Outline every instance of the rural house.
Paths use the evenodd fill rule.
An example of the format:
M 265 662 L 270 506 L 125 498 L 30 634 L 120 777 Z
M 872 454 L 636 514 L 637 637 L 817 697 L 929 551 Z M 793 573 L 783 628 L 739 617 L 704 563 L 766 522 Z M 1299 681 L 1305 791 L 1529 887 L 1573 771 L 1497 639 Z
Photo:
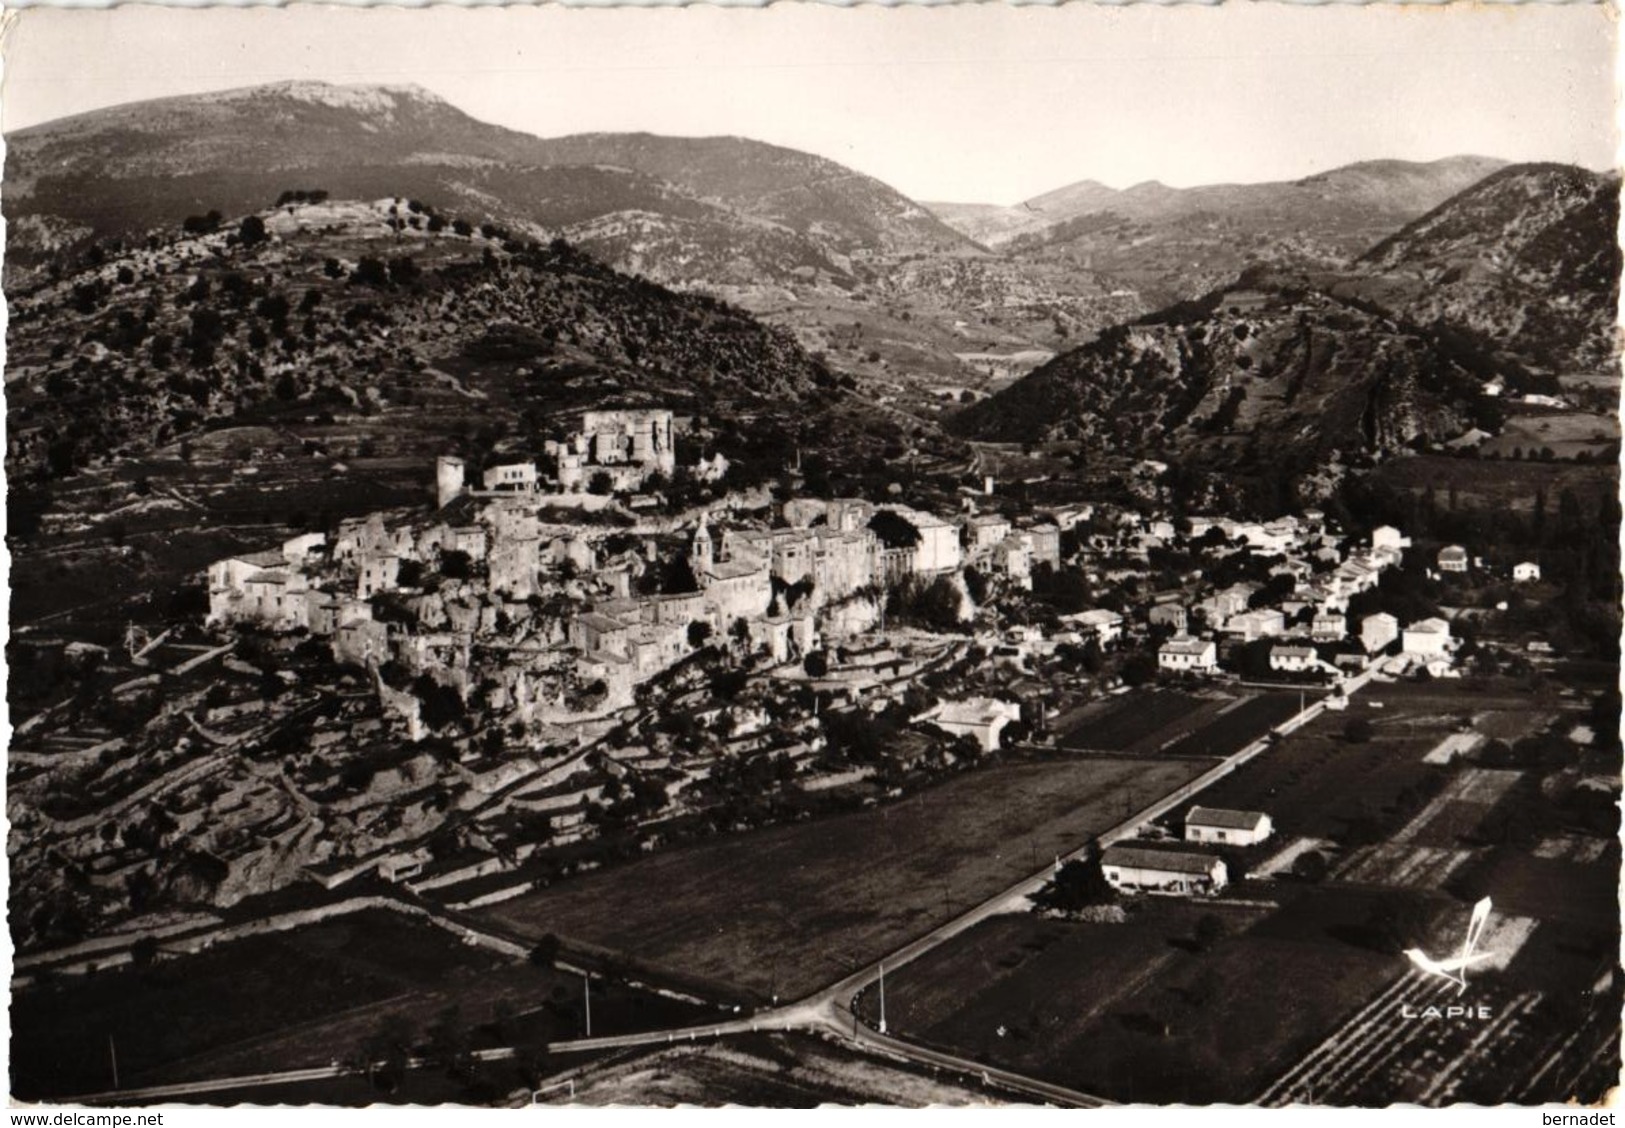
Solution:
M 1178 602 L 1176 594 L 1172 600 L 1159 600 L 1148 612 L 1148 621 L 1155 626 L 1170 626 L 1177 632 L 1183 632 L 1189 627 L 1187 610 Z
M 484 487 L 487 491 L 508 490 L 535 490 L 539 481 L 534 463 L 526 463 L 497 464 L 484 471 L 483 480 Z
M 971 698 L 966 700 L 945 703 L 921 716 L 918 720 L 928 722 L 954 736 L 969 735 L 977 741 L 984 751 L 993 751 L 999 747 L 1001 734 L 1006 726 L 1020 717 L 1020 706 L 1014 703 L 984 698 Z
M 1399 636 L 1399 625 L 1396 617 L 1386 612 L 1379 612 L 1362 618 L 1360 640 L 1366 653 L 1375 653 L 1383 650 L 1394 642 Z
M 1462 574 L 1468 571 L 1469 558 L 1465 548 L 1458 545 L 1451 545 L 1440 550 L 1437 559 L 1438 568 L 1442 572 Z
M 1371 536 L 1371 546 L 1373 550 L 1392 553 L 1397 558 L 1405 548 L 1410 547 L 1411 539 L 1394 526 L 1384 525 L 1373 529 Z
M 1345 616 L 1329 612 L 1314 614 L 1311 625 L 1311 637 L 1317 642 L 1339 642 L 1345 638 L 1347 631 Z
M 1269 656 L 1270 669 L 1274 671 L 1289 672 L 1302 672 L 1316 670 L 1319 666 L 1318 655 L 1313 647 L 1305 646 L 1275 645 L 1271 648 Z
M 1223 628 L 1225 632 L 1239 635 L 1243 641 L 1251 642 L 1263 637 L 1274 637 L 1285 633 L 1285 620 L 1281 611 L 1273 608 L 1260 608 L 1247 611 L 1231 616 Z
M 1257 844 L 1269 838 L 1272 832 L 1272 824 L 1268 813 L 1193 806 L 1185 818 L 1185 840 L 1191 842 L 1207 842 L 1246 846 Z
M 1217 647 L 1213 641 L 1186 636 L 1175 636 L 1162 644 L 1158 651 L 1158 664 L 1160 669 L 1175 672 L 1191 671 L 1202 672 L 1211 672 L 1217 667 Z
M 1539 564 L 1532 562 L 1521 562 L 1514 565 L 1513 572 L 1513 578 L 1515 582 L 1538 582 L 1541 578 L 1541 570 Z
M 1202 853 L 1162 851 L 1126 846 L 1111 846 L 1101 857 L 1103 877 L 1117 890 L 1127 892 L 1141 891 L 1179 894 L 1217 892 L 1227 884 L 1227 870 L 1223 859 Z
M 1403 632 L 1402 650 L 1404 654 L 1430 659 L 1447 657 L 1450 649 L 1451 637 L 1449 624 L 1441 618 L 1430 618 L 1408 625 Z

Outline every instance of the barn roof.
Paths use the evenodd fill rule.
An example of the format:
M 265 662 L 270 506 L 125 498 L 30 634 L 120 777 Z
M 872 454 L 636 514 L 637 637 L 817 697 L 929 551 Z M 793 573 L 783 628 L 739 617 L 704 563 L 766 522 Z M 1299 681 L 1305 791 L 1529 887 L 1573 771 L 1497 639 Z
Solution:
M 1152 870 L 1176 873 L 1208 875 L 1220 859 L 1211 855 L 1199 853 L 1166 851 L 1120 846 L 1112 846 L 1105 851 L 1101 860 L 1103 865 Z
M 1184 638 L 1176 637 L 1164 642 L 1161 648 L 1161 653 L 1191 655 L 1202 655 L 1213 646 L 1211 640 L 1189 637 Z
M 1261 812 L 1224 809 L 1193 806 L 1185 818 L 1186 826 L 1194 825 L 1227 829 L 1254 830 L 1267 815 Z

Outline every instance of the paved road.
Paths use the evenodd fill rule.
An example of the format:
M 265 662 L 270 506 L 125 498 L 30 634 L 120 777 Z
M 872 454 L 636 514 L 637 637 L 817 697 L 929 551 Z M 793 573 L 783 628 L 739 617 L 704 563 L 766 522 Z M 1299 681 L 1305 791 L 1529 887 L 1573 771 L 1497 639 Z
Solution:
M 743 1018 L 676 1029 L 574 1040 L 550 1044 L 549 1052 L 562 1053 L 663 1045 L 768 1030 L 810 1030 L 835 1035 L 871 1051 L 981 1079 L 985 1083 L 1051 1103 L 1076 1107 L 1099 1107 L 1112 1103 L 1102 1098 L 921 1046 L 879 1032 L 854 1018 L 857 997 L 887 970 L 896 970 L 991 917 L 1025 908 L 1028 898 L 1050 880 L 1054 866 L 1046 866 L 920 937 L 804 1000 Z M 83 1095 L 82 1104 L 132 1103 L 244 1088 L 332 1078 L 351 1071 L 343 1065 Z M 1097 845 L 1103 847 L 1134 835 L 1139 829 L 1263 752 L 1272 742 L 1267 734 L 1191 781 L 1058 860 L 1062 863 L 1083 857 Z M 1326 711 L 1325 699 L 1320 699 L 1275 729 L 1282 733 L 1294 731 Z M 1373 680 L 1372 670 L 1346 683 L 1344 692 L 1350 696 Z M 512 1047 L 482 1051 L 481 1060 L 501 1060 L 514 1055 Z

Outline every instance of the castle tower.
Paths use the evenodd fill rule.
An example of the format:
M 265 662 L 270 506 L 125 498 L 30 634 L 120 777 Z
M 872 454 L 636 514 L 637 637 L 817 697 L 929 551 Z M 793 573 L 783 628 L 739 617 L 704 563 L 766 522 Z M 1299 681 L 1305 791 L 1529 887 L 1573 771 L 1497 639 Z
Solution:
M 465 488 L 465 464 L 462 458 L 454 456 L 441 456 L 437 461 L 437 505 L 442 508 L 461 495 Z

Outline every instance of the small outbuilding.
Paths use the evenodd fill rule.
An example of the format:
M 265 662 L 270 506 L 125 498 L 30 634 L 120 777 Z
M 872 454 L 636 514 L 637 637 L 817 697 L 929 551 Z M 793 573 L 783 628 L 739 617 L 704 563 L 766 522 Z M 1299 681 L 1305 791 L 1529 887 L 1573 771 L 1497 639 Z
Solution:
M 1185 840 L 1189 842 L 1204 842 L 1246 846 L 1260 843 L 1270 837 L 1273 827 L 1268 813 L 1193 806 L 1185 819 Z

